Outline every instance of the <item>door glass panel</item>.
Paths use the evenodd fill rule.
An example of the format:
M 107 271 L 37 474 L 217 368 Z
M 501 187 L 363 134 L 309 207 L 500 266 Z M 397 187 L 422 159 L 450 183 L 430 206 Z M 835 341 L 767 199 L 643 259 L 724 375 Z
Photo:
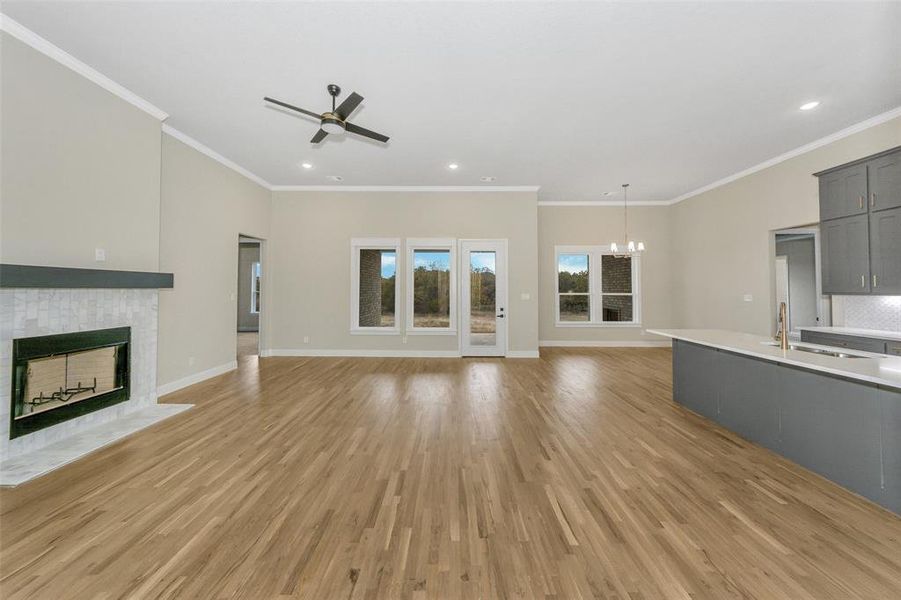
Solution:
M 495 346 L 497 342 L 496 337 L 496 255 L 495 251 L 472 251 L 470 255 L 470 267 L 469 271 L 470 283 L 470 344 L 474 346 Z

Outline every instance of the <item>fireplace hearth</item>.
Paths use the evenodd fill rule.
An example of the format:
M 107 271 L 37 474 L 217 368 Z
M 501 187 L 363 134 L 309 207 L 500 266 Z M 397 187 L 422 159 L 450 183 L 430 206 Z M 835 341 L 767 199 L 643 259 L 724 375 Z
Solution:
M 13 374 L 10 419 L 10 439 L 128 400 L 130 383 L 129 370 L 129 350 L 131 331 L 128 326 L 90 331 L 13 339 Z

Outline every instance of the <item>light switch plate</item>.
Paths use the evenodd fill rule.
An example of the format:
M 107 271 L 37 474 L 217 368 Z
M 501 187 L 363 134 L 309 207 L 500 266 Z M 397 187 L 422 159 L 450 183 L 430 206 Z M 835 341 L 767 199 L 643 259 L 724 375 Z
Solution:
M 526 292 L 522 293 L 521 294 L 521 300 L 526 301 L 530 300 L 532 298 L 531 297 L 530 293 L 524 293 Z
M 104 248 L 95 248 L 95 261 L 100 262 L 104 262 L 106 259 L 106 253 Z
M 753 301 L 753 297 L 752 294 L 745 294 L 743 297 L 744 302 L 751 302 Z

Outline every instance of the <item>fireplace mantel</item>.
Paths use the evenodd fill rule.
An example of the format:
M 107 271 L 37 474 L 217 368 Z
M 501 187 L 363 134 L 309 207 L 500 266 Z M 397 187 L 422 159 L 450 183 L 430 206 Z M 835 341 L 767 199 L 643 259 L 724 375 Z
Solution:
M 5 264 L 0 264 L 0 288 L 88 288 L 97 289 L 102 288 L 135 289 L 140 288 L 161 289 L 174 287 L 174 275 L 170 273 L 77 268 Z

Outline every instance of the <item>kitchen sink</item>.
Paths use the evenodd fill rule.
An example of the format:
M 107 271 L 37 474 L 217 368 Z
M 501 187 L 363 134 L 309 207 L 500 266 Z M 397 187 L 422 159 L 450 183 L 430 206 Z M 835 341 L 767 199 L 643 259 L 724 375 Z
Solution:
M 795 344 L 789 344 L 788 349 L 816 354 L 841 358 L 870 358 L 867 356 L 855 354 L 842 351 L 836 351 Z M 781 343 L 773 341 L 774 342 L 764 342 L 764 345 L 779 347 Z

